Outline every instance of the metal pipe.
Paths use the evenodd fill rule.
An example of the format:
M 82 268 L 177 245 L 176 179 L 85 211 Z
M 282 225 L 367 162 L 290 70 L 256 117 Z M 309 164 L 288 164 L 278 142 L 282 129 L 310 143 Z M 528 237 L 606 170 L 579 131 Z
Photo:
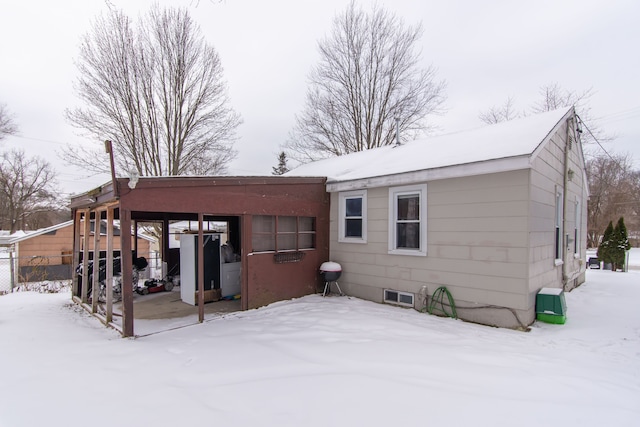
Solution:
M 574 121 L 574 115 L 566 120 L 566 137 L 564 150 L 563 185 L 563 204 L 562 227 L 562 246 L 561 244 L 563 266 L 562 267 L 562 277 L 563 289 L 565 290 L 568 283 L 568 265 L 567 254 L 568 250 L 567 231 L 568 184 L 568 173 L 569 167 L 568 163 L 569 159 L 569 152 L 571 144 L 570 137 L 571 139 L 570 131 Z

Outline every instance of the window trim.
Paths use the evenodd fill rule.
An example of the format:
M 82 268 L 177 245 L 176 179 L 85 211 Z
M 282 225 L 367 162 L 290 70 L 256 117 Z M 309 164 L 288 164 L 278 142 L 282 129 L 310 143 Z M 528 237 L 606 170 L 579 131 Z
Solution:
M 563 190 L 557 186 L 555 194 L 555 205 L 554 207 L 555 211 L 554 218 L 555 216 L 554 233 L 554 262 L 556 266 L 563 265 L 564 231 L 562 226 L 563 220 Z
M 427 184 L 421 184 L 417 185 L 412 185 L 389 188 L 389 208 L 388 245 L 388 253 L 396 255 L 423 256 L 427 256 Z M 419 220 L 420 228 L 420 244 L 418 249 L 396 248 L 397 202 L 398 196 L 413 195 L 419 195 L 419 206 L 420 216 Z
M 358 190 L 339 193 L 338 229 L 338 242 L 345 243 L 356 243 L 363 244 L 367 243 L 367 192 L 366 188 L 361 190 Z M 362 233 L 361 237 L 346 236 L 346 231 L 345 222 L 347 218 L 346 215 L 346 199 L 362 198 L 362 213 L 361 217 L 362 223 Z
M 407 307 L 415 307 L 415 297 L 414 293 L 402 291 L 400 291 L 393 289 L 389 289 L 387 288 L 383 290 L 383 302 L 387 303 Z M 397 300 L 387 299 L 389 291 L 396 294 L 398 298 Z M 411 297 L 411 303 L 407 303 L 400 301 L 401 296 Z
M 582 206 L 580 198 L 576 197 L 575 204 L 574 209 L 575 207 L 574 215 L 575 213 L 574 234 L 574 258 L 580 258 L 581 244 L 582 223 L 581 206 Z

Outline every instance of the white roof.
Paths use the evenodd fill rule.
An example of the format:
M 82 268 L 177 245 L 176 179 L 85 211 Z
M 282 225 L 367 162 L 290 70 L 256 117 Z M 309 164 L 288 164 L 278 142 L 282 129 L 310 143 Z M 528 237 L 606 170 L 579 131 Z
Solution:
M 73 224 L 73 220 L 69 220 L 49 227 L 33 230 L 25 231 L 19 230 L 8 236 L 0 236 L 0 244 L 12 244 L 54 231 L 65 227 Z
M 33 230 L 25 231 L 19 230 L 9 235 L 0 235 L 0 245 L 10 245 L 48 233 L 69 226 L 73 226 L 73 220 L 69 220 L 49 227 Z M 144 233 L 138 233 L 138 237 L 147 240 L 154 243 L 157 239 Z M 119 228 L 119 221 L 115 220 L 113 225 L 117 228 Z
M 345 190 L 344 182 L 352 182 L 352 188 L 360 188 L 380 186 L 388 182 L 401 184 L 402 179 L 398 178 L 394 181 L 393 176 L 421 171 L 432 171 L 428 174 L 420 174 L 420 180 L 442 179 L 457 176 L 464 176 L 530 167 L 530 158 L 562 120 L 574 110 L 570 107 L 487 126 L 478 129 L 415 140 L 399 146 L 387 146 L 318 161 L 303 165 L 288 172 L 285 176 L 326 176 L 328 191 Z M 516 158 L 520 158 L 519 162 L 511 161 Z

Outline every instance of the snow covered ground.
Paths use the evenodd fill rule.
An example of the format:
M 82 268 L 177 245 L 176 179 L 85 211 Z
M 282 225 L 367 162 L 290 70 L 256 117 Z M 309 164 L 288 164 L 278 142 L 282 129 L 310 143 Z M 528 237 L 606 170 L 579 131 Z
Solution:
M 640 271 L 618 272 L 588 270 L 586 284 L 567 294 L 568 318 L 566 325 L 535 323 L 529 333 L 492 328 L 345 297 L 322 297 L 314 295 L 220 318 L 205 323 L 135 339 L 123 339 L 70 302 L 69 294 L 14 293 L 0 297 L 0 425 L 13 427 L 45 425 L 94 426 L 322 426 L 474 425 L 479 426 L 639 426 L 640 418 Z

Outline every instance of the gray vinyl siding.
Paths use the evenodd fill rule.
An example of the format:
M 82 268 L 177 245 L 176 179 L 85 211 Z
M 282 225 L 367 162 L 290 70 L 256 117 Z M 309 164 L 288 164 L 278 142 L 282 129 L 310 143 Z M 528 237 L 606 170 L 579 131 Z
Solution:
M 564 185 L 564 148 L 566 143 L 567 127 L 565 122 L 558 130 L 535 158 L 530 171 L 531 179 L 530 224 L 530 274 L 529 283 L 530 299 L 533 300 L 538 290 L 543 287 L 563 287 L 563 267 L 567 272 L 569 278 L 574 279 L 584 273 L 585 268 L 584 259 L 586 255 L 586 217 L 583 216 L 580 243 L 580 256 L 576 260 L 572 247 L 563 246 L 564 257 L 566 265 L 555 265 L 555 192 Z M 572 240 L 575 226 L 574 204 L 577 197 L 581 202 L 581 211 L 586 213 L 586 185 L 583 173 L 582 155 L 580 147 L 574 142 L 569 153 L 569 168 L 576 173 L 564 192 L 568 202 L 566 206 L 563 237 L 568 233 Z M 570 283 L 568 287 L 573 287 Z
M 460 318 L 482 323 L 511 327 L 528 325 L 535 319 L 535 296 L 542 287 L 571 289 L 585 280 L 587 187 L 581 147 L 574 142 L 569 153 L 568 168 L 576 172 L 563 191 L 567 199 L 564 217 L 562 264 L 556 262 L 555 241 L 556 191 L 564 186 L 564 153 L 567 135 L 567 122 L 557 125 L 554 133 L 548 136 L 529 158 L 530 163 L 519 170 L 427 181 L 427 256 L 413 256 L 389 254 L 389 187 L 367 188 L 367 244 L 338 243 L 338 193 L 331 193 L 330 258 L 340 263 L 343 269 L 340 285 L 347 294 L 383 303 L 384 288 L 415 294 L 415 308 L 421 309 L 425 302 L 419 298 L 425 288 L 430 297 L 439 286 L 446 286 L 455 300 Z M 573 244 L 567 252 L 564 236 L 568 233 L 573 240 L 576 199 L 581 203 L 580 254 L 574 255 Z M 404 184 L 411 184 L 410 174 L 404 177 Z
M 469 304 L 498 305 L 523 310 L 528 309 L 528 235 L 527 231 L 528 213 L 528 171 L 515 171 L 462 178 L 458 178 L 429 182 L 427 189 L 427 257 L 388 255 L 389 187 L 368 189 L 368 244 L 338 243 L 337 238 L 337 193 L 332 194 L 331 227 L 331 258 L 343 266 L 342 284 L 349 294 L 382 302 L 384 288 L 416 293 L 416 307 L 420 307 L 417 295 L 423 286 L 427 286 L 429 295 L 439 286 L 446 286 L 459 305 Z

